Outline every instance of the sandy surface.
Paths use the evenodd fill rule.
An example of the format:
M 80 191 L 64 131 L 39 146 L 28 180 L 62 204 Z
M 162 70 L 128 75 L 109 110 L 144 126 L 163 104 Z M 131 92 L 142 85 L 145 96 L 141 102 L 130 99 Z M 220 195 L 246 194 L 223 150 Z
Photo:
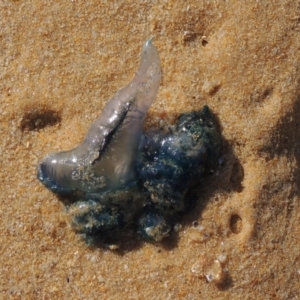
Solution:
M 300 299 L 300 205 L 299 201 L 300 153 L 300 1 L 186 1 L 129 1 L 83 1 L 1 0 L 0 5 L 0 151 L 1 155 L 0 190 L 1 229 L 0 246 L 0 299 Z M 149 113 L 146 126 L 157 126 L 162 121 L 171 122 L 177 114 L 209 105 L 219 118 L 224 139 L 223 151 L 224 165 L 217 167 L 209 178 L 199 179 L 199 203 L 195 210 L 185 218 L 179 233 L 161 245 L 152 245 L 129 239 L 122 249 L 116 252 L 99 248 L 89 249 L 70 228 L 63 203 L 36 180 L 36 167 L 39 160 L 49 152 L 70 149 L 81 141 L 90 124 L 101 111 L 104 103 L 119 89 L 129 82 L 137 68 L 141 45 L 152 36 L 162 59 L 163 79 L 158 96 Z

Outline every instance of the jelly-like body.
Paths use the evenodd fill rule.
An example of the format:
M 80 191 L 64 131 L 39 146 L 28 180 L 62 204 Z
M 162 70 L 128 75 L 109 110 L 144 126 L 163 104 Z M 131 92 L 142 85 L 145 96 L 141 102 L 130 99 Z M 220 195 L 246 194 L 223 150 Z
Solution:
M 47 155 L 38 166 L 38 179 L 48 188 L 57 194 L 71 198 L 73 203 L 67 207 L 73 228 L 86 236 L 88 240 L 95 237 L 105 240 L 120 233 L 124 227 L 132 226 L 136 228 L 135 232 L 147 240 L 158 242 L 169 235 L 172 230 L 177 215 L 188 210 L 189 203 L 185 196 L 192 184 L 202 176 L 207 168 L 217 160 L 219 153 L 221 140 L 215 119 L 207 105 L 199 112 L 182 113 L 168 132 L 152 131 L 143 133 L 144 117 L 156 97 L 161 78 L 160 59 L 156 48 L 149 39 L 143 46 L 140 65 L 134 79 L 107 102 L 101 115 L 95 120 L 82 143 L 74 149 Z

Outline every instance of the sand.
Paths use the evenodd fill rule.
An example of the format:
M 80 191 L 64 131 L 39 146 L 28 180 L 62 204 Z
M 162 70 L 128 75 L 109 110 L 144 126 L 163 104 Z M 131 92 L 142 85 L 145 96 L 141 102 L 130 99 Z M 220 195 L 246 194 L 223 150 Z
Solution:
M 82 1 L 2 0 L 0 4 L 0 151 L 1 155 L 0 190 L 1 229 L 0 246 L 0 299 L 299 299 L 300 295 L 300 165 L 300 67 L 300 5 L 298 1 L 205 1 Z M 183 221 L 176 234 L 161 244 L 155 245 L 128 238 L 122 248 L 117 251 L 100 248 L 89 248 L 71 228 L 63 203 L 36 179 L 36 165 L 47 153 L 69 149 L 81 142 L 91 123 L 101 113 L 104 103 L 119 89 L 129 82 L 138 66 L 140 48 L 150 36 L 159 50 L 162 63 L 163 78 L 159 93 L 147 117 L 146 127 L 157 127 L 163 122 L 173 122 L 177 115 L 186 111 L 201 109 L 207 103 L 218 117 L 224 139 L 221 164 L 213 169 L 208 177 L 199 179 L 199 186 L 195 192 L 199 200 L 197 206 Z

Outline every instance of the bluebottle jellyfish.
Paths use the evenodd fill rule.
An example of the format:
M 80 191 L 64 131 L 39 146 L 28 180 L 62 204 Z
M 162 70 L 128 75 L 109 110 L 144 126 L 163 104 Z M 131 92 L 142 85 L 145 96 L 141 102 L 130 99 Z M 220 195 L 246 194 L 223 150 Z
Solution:
M 156 48 L 149 39 L 142 48 L 140 65 L 132 81 L 107 102 L 101 115 L 94 121 L 82 143 L 74 149 L 47 155 L 38 165 L 37 177 L 46 187 L 55 193 L 72 199 L 72 203 L 67 208 L 74 230 L 84 235 L 87 241 L 94 238 L 104 241 L 121 234 L 124 228 L 131 226 L 137 234 L 146 240 L 158 242 L 170 235 L 178 214 L 186 211 L 189 204 L 186 195 L 192 183 L 200 179 L 209 165 L 215 162 L 219 154 L 221 141 L 215 118 L 207 105 L 201 111 L 182 113 L 174 125 L 170 126 L 168 131 L 154 131 L 143 132 L 144 118 L 156 96 L 159 88 L 161 77 L 160 59 Z

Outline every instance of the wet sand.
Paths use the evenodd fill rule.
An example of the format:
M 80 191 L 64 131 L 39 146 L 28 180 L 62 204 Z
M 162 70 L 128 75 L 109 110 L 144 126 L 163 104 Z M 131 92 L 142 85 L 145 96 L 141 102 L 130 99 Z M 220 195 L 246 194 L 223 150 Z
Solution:
M 176 1 L 153 3 L 149 1 L 69 1 L 53 2 L 37 0 L 30 1 L 13 1 L 3 0 L 0 5 L 0 89 L 0 151 L 1 155 L 0 190 L 1 230 L 0 299 L 290 299 L 298 299 L 300 288 L 300 207 L 299 201 L 300 153 L 300 67 L 300 5 L 293 1 L 246 1 L 189 1 L 183 4 Z M 195 193 L 199 199 L 196 207 L 182 222 L 178 232 L 162 244 L 154 245 L 125 237 L 123 247 L 117 251 L 100 248 L 89 248 L 71 229 L 63 203 L 36 179 L 36 165 L 47 153 L 69 149 L 80 143 L 93 120 L 100 114 L 104 104 L 114 93 L 130 81 L 138 65 L 141 46 L 151 36 L 161 56 L 163 78 L 159 93 L 146 119 L 146 128 L 157 127 L 163 122 L 172 123 L 178 114 L 186 111 L 197 110 L 208 104 L 218 118 L 224 139 L 222 154 L 223 164 L 215 167 L 208 177 L 200 178 Z

